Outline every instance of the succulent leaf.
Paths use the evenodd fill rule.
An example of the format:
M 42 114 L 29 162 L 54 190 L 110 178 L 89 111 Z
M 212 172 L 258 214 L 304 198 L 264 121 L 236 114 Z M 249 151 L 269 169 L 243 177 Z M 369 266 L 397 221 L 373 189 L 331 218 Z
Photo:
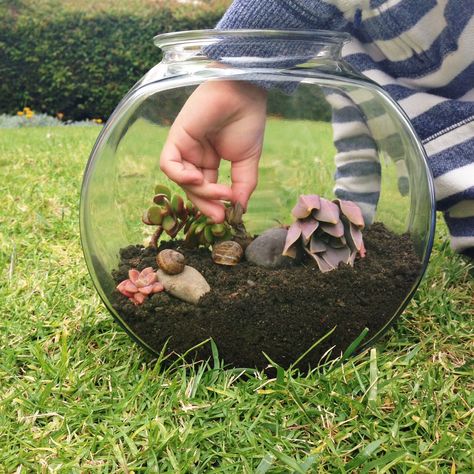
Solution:
M 321 229 L 326 233 L 331 236 L 336 237 L 342 237 L 344 234 L 344 227 L 343 223 L 339 220 L 338 222 L 334 223 L 335 224 L 325 222 L 321 222 Z
M 136 284 L 129 280 L 125 280 L 125 281 L 121 283 L 124 283 L 123 288 L 126 291 L 130 293 L 136 293 L 138 290 L 138 288 Z
M 297 203 L 293 209 L 292 213 L 296 218 L 301 219 L 308 217 L 314 209 L 320 209 L 320 196 L 312 194 L 314 195 L 301 195 Z
M 145 211 L 142 216 L 142 222 L 147 225 L 154 225 L 149 221 L 148 216 L 148 211 Z
M 170 203 L 167 195 L 165 194 L 159 193 L 161 194 L 156 194 L 153 199 L 153 202 L 158 205 L 163 205 L 167 204 L 170 205 Z
M 169 215 L 166 215 L 163 219 L 161 224 L 164 230 L 168 232 L 172 230 L 175 226 L 176 225 L 176 221 L 174 217 Z
M 313 217 L 319 221 L 335 224 L 339 221 L 340 217 L 340 213 L 339 208 L 336 204 L 324 198 L 320 198 L 320 209 L 312 211 Z
M 147 214 L 147 221 L 151 223 L 149 224 L 156 225 L 160 225 L 162 221 L 163 216 L 162 215 L 162 210 L 160 207 L 156 206 L 152 206 L 148 209 Z
M 159 292 L 164 291 L 164 285 L 160 282 L 155 282 L 152 287 L 152 293 L 157 293 Z
M 149 266 L 148 268 L 142 271 L 139 276 L 135 283 L 138 288 L 142 288 L 147 286 L 150 285 L 156 281 L 156 275 L 153 270 Z M 151 269 L 151 271 L 148 270 Z
M 297 221 L 290 226 L 287 233 L 285 244 L 282 254 L 290 257 L 295 258 L 297 253 L 296 248 L 293 247 L 300 237 L 302 232 L 302 229 Z
M 349 246 L 353 250 L 361 251 L 360 250 L 363 244 L 363 238 L 361 230 L 355 225 L 350 222 L 346 228 L 345 236 Z
M 366 255 L 366 248 L 364 243 L 362 240 L 361 248 L 360 246 L 359 253 L 361 258 L 364 258 Z
M 130 281 L 135 284 L 136 284 L 137 281 L 139 277 L 140 273 L 138 270 L 134 269 L 130 269 L 128 273 Z
M 335 268 L 341 263 L 348 263 L 351 255 L 351 250 L 347 247 L 338 248 L 328 247 L 326 251 L 320 255 L 328 264 Z
M 244 211 L 244 210 L 240 202 L 236 202 L 233 206 L 227 207 L 225 211 L 226 215 L 226 221 L 232 226 L 238 225 L 242 223 L 242 219 Z
M 146 298 L 147 297 L 143 294 L 139 292 L 138 292 L 134 294 L 133 299 L 134 303 L 138 305 L 142 304 Z
M 321 272 L 324 273 L 335 269 L 336 268 L 332 266 L 321 257 L 320 254 L 314 254 L 310 253 L 307 249 L 305 249 L 316 262 Z
M 171 207 L 173 211 L 177 216 L 182 217 L 184 216 L 186 211 L 183 199 L 178 195 L 173 195 L 170 202 L 171 203 Z
M 301 233 L 303 238 L 306 242 L 308 242 L 312 235 L 316 230 L 319 226 L 319 222 L 317 220 L 309 218 L 310 219 L 306 218 L 305 219 L 301 219 L 297 221 L 301 229 Z
M 155 195 L 161 194 L 165 195 L 168 199 L 171 199 L 171 190 L 166 186 L 161 184 L 157 184 L 154 189 Z
M 318 253 L 325 252 L 327 248 L 327 246 L 323 241 L 319 239 L 314 235 L 311 237 L 309 249 L 310 253 Z
M 217 224 L 213 224 L 211 227 L 211 231 L 214 237 L 221 237 L 225 234 L 226 230 L 226 227 L 221 223 Z
M 181 226 L 179 222 L 177 221 L 174 227 L 168 231 L 167 230 L 167 234 L 172 238 L 175 238 L 177 234 L 178 234 L 181 229 Z
M 215 240 L 214 236 L 212 232 L 212 227 L 209 225 L 207 225 L 204 229 L 204 234 L 206 242 L 208 245 L 212 245 L 213 244 Z
M 150 285 L 148 286 L 147 286 L 139 288 L 138 289 L 139 292 L 145 295 L 148 295 L 152 293 L 152 286 Z
M 196 227 L 194 232 L 197 234 L 201 234 L 204 230 L 207 224 L 205 223 L 207 222 L 199 222 Z
M 333 237 L 331 236 L 329 240 L 329 245 L 334 248 L 340 248 L 345 247 L 348 245 L 346 240 L 344 236 L 338 237 Z
M 361 209 L 358 205 L 351 201 L 337 199 L 333 201 L 340 207 L 342 214 L 348 218 L 350 222 L 361 228 L 365 225 Z

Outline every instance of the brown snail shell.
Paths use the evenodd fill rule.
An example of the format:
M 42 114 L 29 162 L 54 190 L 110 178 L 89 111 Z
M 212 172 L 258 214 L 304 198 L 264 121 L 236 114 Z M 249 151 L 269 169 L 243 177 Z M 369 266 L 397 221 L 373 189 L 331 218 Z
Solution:
M 172 249 L 166 249 L 159 252 L 156 257 L 156 261 L 160 269 L 166 273 L 174 275 L 183 272 L 185 265 L 185 258 L 183 254 L 179 252 Z
M 212 258 L 215 263 L 223 265 L 236 265 L 241 259 L 243 255 L 243 250 L 242 246 L 238 243 L 234 241 L 225 241 L 214 244 L 212 251 Z

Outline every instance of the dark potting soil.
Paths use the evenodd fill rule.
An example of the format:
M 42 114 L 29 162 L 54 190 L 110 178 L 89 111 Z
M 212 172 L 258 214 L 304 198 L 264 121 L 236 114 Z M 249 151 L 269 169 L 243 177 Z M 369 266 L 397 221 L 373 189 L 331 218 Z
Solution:
M 332 334 L 306 356 L 298 366 L 302 369 L 316 366 L 329 348 L 333 357 L 340 355 L 366 327 L 369 331 L 365 340 L 373 336 L 391 319 L 411 290 L 419 274 L 421 265 L 408 235 L 397 235 L 389 231 L 381 223 L 375 223 L 363 233 L 368 256 L 355 261 L 354 267 L 343 265 L 331 272 L 321 273 L 311 259 L 285 269 L 266 269 L 244 261 L 232 267 L 218 265 L 213 262 L 208 248 L 187 249 L 181 241 L 163 242 L 159 249 L 130 246 L 119 251 L 121 259 L 118 269 L 112 272 L 116 284 L 127 278 L 129 268 L 141 269 L 150 266 L 156 269 L 155 256 L 160 249 L 172 247 L 186 255 L 187 264 L 202 272 L 212 290 L 195 305 L 184 302 L 164 292 L 153 295 L 138 307 L 116 290 L 113 295 L 113 306 L 133 332 L 157 352 L 167 343 L 167 353 L 183 354 L 206 339 L 213 338 L 218 348 L 220 357 L 230 366 L 263 368 L 269 364 L 263 353 L 281 366 L 288 367 L 320 338 L 335 328 Z M 191 359 L 200 358 L 206 359 L 211 356 L 211 344 L 205 344 L 189 354 Z

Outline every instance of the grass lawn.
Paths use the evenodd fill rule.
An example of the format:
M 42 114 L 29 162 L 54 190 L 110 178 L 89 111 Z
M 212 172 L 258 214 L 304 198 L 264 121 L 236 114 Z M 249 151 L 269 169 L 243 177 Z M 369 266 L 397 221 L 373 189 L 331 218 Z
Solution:
M 163 360 L 154 360 L 128 338 L 107 313 L 92 286 L 83 260 L 78 231 L 78 205 L 82 173 L 98 128 L 65 128 L 0 130 L 1 207 L 0 214 L 0 473 L 139 473 L 233 472 L 254 473 L 354 472 L 473 473 L 473 353 L 472 318 L 474 314 L 473 281 L 469 266 L 449 249 L 446 230 L 441 222 L 427 276 L 399 323 L 372 349 L 341 365 L 332 365 L 305 376 L 281 371 L 276 379 L 269 379 L 259 372 L 225 370 L 218 359 L 203 364 L 163 367 Z

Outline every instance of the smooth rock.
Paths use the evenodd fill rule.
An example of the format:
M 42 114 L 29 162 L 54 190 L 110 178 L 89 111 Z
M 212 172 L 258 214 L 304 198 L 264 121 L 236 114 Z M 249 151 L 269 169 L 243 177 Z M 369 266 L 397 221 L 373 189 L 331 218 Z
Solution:
M 210 286 L 200 272 L 194 268 L 186 265 L 181 273 L 173 275 L 167 274 L 161 270 L 157 270 L 158 281 L 163 284 L 165 291 L 182 300 L 194 304 L 198 304 L 200 298 L 205 294 L 210 291 Z
M 287 229 L 280 227 L 267 230 L 251 242 L 246 249 L 245 256 L 248 261 L 260 266 L 268 268 L 278 268 L 290 266 L 294 264 L 294 259 L 282 255 L 287 233 Z

